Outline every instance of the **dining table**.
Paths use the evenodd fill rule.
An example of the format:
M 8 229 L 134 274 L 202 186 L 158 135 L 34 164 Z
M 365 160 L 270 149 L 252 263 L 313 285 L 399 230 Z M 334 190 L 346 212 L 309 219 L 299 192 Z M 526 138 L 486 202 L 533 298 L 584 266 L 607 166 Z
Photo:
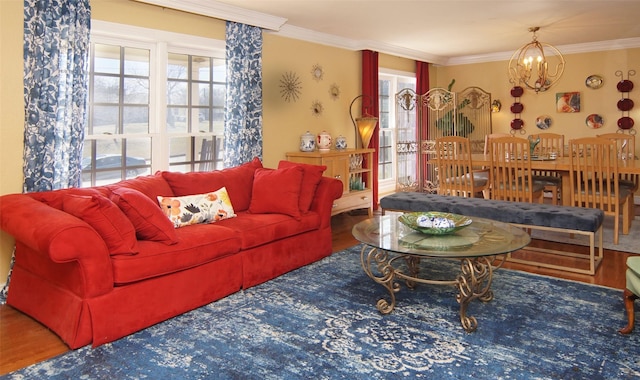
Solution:
M 570 195 L 572 191 L 569 178 L 569 173 L 571 165 L 571 157 L 567 156 L 562 156 L 554 158 L 531 158 L 531 170 L 552 171 L 558 173 L 562 180 L 561 192 L 560 196 L 563 205 L 567 206 L 571 206 L 571 199 Z M 640 175 L 640 160 L 636 159 L 618 159 L 618 170 L 620 174 L 633 174 Z M 476 153 L 472 155 L 472 165 L 475 167 L 490 167 L 491 163 L 490 154 Z

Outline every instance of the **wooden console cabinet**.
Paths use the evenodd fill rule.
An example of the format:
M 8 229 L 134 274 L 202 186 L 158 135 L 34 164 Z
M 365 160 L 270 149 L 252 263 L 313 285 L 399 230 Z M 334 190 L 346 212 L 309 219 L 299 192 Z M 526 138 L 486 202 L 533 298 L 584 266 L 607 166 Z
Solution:
M 375 149 L 355 149 L 336 150 L 332 150 L 325 152 L 316 151 L 312 152 L 289 152 L 285 154 L 288 161 L 317 165 L 325 165 L 327 168 L 323 176 L 339 179 L 343 184 L 343 196 L 334 202 L 332 215 L 351 210 L 367 208 L 370 217 L 372 216 L 373 206 L 373 194 L 371 184 L 373 172 L 370 166 L 372 162 L 372 155 Z

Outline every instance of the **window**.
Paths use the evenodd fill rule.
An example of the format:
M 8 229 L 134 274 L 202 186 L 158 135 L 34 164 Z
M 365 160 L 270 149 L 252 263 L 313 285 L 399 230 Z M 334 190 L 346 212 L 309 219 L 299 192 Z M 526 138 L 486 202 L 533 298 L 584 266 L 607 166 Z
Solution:
M 220 169 L 222 165 L 222 140 L 224 124 L 225 82 L 225 59 L 202 56 L 170 53 L 167 71 L 167 110 L 166 131 L 169 137 L 170 163 L 170 169 L 184 172 Z
M 381 69 L 379 73 L 379 116 L 380 134 L 379 138 L 380 144 L 379 148 L 378 179 L 379 193 L 381 196 L 395 191 L 397 179 L 396 165 L 397 161 L 396 150 L 396 126 L 395 95 L 403 89 L 409 88 L 415 91 L 416 85 L 415 74 Z
M 88 120 L 85 130 L 82 182 L 84 186 L 101 185 L 161 170 L 188 171 L 216 170 L 222 168 L 222 152 L 226 73 L 224 54 L 224 42 L 191 36 L 94 21 L 91 40 Z M 202 46 L 213 46 L 203 50 Z

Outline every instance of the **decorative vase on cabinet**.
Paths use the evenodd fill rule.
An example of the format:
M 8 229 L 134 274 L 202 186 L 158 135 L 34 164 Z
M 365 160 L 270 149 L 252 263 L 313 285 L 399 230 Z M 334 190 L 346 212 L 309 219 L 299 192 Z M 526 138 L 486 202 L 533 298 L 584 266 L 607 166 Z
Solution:
M 317 145 L 319 150 L 322 151 L 329 151 L 331 147 L 332 139 L 330 134 L 325 131 L 323 131 L 317 135 Z
M 334 201 L 332 216 L 347 211 L 367 208 L 369 217 L 372 217 L 373 207 L 373 193 L 371 185 L 372 177 L 373 173 L 371 168 L 367 167 L 372 161 L 372 154 L 375 149 L 352 149 L 348 148 L 338 150 L 307 152 L 290 152 L 286 153 L 286 159 L 293 162 L 317 165 L 325 165 L 327 168 L 323 175 L 327 177 L 339 179 L 343 184 L 343 193 L 342 197 Z M 359 162 L 361 165 L 353 165 L 354 162 Z

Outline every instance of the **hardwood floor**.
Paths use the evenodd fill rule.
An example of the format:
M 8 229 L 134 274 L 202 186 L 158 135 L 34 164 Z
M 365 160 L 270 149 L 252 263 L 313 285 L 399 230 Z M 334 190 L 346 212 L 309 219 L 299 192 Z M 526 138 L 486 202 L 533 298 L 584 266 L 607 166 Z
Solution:
M 67 352 L 68 348 L 57 336 L 36 321 L 7 305 L 1 305 L 0 310 L 0 376 L 27 366 Z M 628 253 L 605 250 L 604 259 L 595 276 L 583 275 L 519 264 L 506 263 L 504 267 L 533 273 L 606 286 L 621 289 L 625 287 L 624 269 Z M 357 244 L 351 233 L 352 226 L 358 222 L 367 218 L 366 212 L 355 211 L 340 214 L 332 217 L 333 239 L 333 251 L 337 252 Z M 586 253 L 586 247 L 538 241 L 533 241 L 532 245 L 557 248 L 561 245 L 568 246 L 575 252 Z M 624 315 L 620 315 L 620 328 L 625 324 Z M 639 215 L 638 210 L 640 206 L 636 206 L 636 215 Z M 622 290 L 619 297 L 622 304 Z

